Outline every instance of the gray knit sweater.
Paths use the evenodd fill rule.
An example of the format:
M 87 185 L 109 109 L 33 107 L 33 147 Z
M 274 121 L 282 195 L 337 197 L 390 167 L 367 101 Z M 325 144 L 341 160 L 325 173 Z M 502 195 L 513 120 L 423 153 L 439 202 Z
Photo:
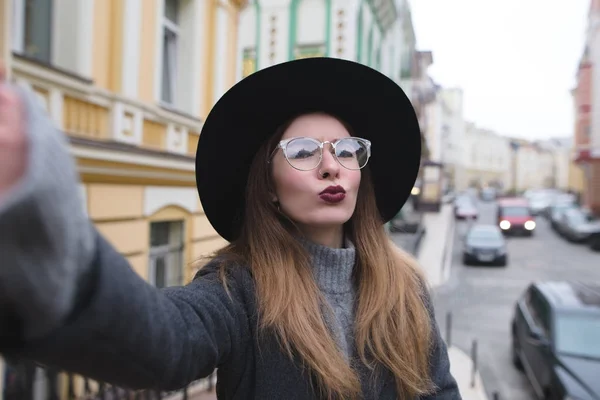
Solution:
M 301 242 L 311 255 L 314 276 L 321 291 L 324 295 L 333 314 L 328 309 L 323 310 L 328 325 L 334 333 L 338 344 L 348 361 L 350 361 L 361 377 L 363 389 L 364 399 L 378 399 L 381 388 L 381 376 L 372 373 L 360 360 L 356 351 L 354 333 L 356 286 L 353 276 L 356 256 L 356 249 L 350 241 L 346 240 L 344 248 L 332 248 L 323 246 L 301 238 Z M 379 369 L 374 372 L 383 373 Z

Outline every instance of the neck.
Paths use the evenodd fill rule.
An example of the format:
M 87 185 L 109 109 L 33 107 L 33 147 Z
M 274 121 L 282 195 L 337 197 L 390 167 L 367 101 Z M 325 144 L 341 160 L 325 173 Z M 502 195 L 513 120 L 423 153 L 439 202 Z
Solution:
M 355 259 L 356 251 L 352 242 L 348 241 L 345 248 L 334 248 L 316 243 L 304 237 L 298 239 L 311 256 L 313 271 L 316 280 L 321 290 L 327 293 L 349 293 L 353 288 L 352 276 L 355 263 Z
M 301 230 L 306 239 L 316 244 L 331 248 L 344 248 L 344 234 L 342 225 L 331 227 L 302 227 Z

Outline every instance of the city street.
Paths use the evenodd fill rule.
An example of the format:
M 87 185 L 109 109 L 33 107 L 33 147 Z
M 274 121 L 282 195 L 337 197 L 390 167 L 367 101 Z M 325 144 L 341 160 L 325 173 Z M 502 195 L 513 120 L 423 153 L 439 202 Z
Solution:
M 446 334 L 446 313 L 452 311 L 451 343 L 469 353 L 474 340 L 478 341 L 479 368 L 488 394 L 498 390 L 504 400 L 531 400 L 535 398 L 527 378 L 513 367 L 511 360 L 510 339 L 510 323 L 516 301 L 531 281 L 552 279 L 559 280 L 568 279 L 590 281 L 600 281 L 600 254 L 593 252 L 587 247 L 570 243 L 556 235 L 544 218 L 538 216 L 536 234 L 532 237 L 508 237 L 508 248 L 509 262 L 508 267 L 462 266 L 462 233 L 466 230 L 465 222 L 457 222 L 456 229 L 451 278 L 447 284 L 435 290 L 436 313 L 442 334 Z M 479 223 L 494 223 L 495 203 L 479 202 Z

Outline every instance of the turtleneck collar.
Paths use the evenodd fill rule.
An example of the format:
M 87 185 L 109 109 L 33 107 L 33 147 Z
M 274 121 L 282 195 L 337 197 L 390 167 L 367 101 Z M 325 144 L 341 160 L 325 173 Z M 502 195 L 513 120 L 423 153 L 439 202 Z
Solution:
M 325 293 L 336 294 L 347 293 L 353 291 L 353 284 L 352 275 L 355 263 L 356 251 L 354 245 L 348 240 L 345 241 L 345 248 L 331 248 L 312 242 L 305 238 L 299 238 L 300 241 L 308 251 L 312 259 L 313 272 L 317 283 L 320 289 Z

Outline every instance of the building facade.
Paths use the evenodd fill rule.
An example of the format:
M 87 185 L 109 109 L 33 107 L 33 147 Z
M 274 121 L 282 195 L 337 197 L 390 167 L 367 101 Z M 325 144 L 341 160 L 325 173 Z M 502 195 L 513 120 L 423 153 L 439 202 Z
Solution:
M 584 175 L 583 204 L 600 216 L 600 67 L 600 0 L 591 0 L 588 16 L 586 41 L 584 51 L 578 67 L 577 82 L 573 95 L 575 114 L 574 139 L 575 143 L 575 157 Z
M 563 191 L 569 191 L 584 194 L 585 185 L 582 183 L 585 181 L 583 171 L 580 166 L 576 163 L 574 155 L 573 138 L 568 137 L 564 138 L 554 138 L 537 142 L 538 146 L 551 152 L 553 156 L 554 180 L 553 178 L 552 187 Z
M 133 269 L 152 284 L 160 287 L 186 283 L 194 273 L 191 262 L 227 244 L 208 223 L 198 198 L 195 181 L 195 153 L 204 118 L 214 103 L 237 79 L 239 13 L 247 1 L 241 0 L 0 0 L 0 56 L 6 64 L 10 80 L 33 91 L 56 125 L 69 135 L 71 152 L 81 177 L 81 202 L 95 226 L 129 261 Z
M 464 190 L 469 187 L 483 187 L 492 186 L 505 189 L 509 186 L 511 158 L 510 151 L 509 142 L 507 138 L 492 131 L 478 127 L 472 123 L 465 123 L 464 139 L 462 145 L 462 160 L 461 167 L 463 170 L 457 185 L 457 190 Z
M 324 56 L 345 59 L 359 62 L 379 70 L 400 83 L 403 53 L 406 53 L 403 24 L 400 15 L 408 6 L 407 0 L 251 0 L 249 6 L 244 9 L 240 17 L 240 37 L 238 51 L 240 61 L 237 75 L 240 79 L 260 69 L 280 63 L 300 58 Z
M 444 109 L 442 129 L 442 140 L 443 150 L 441 154 L 441 158 L 449 188 L 455 188 L 459 186 L 465 187 L 464 182 L 466 181 L 464 159 L 463 154 L 464 148 L 463 144 L 465 140 L 464 96 L 461 88 L 444 88 L 438 93 L 439 99 L 445 104 Z

